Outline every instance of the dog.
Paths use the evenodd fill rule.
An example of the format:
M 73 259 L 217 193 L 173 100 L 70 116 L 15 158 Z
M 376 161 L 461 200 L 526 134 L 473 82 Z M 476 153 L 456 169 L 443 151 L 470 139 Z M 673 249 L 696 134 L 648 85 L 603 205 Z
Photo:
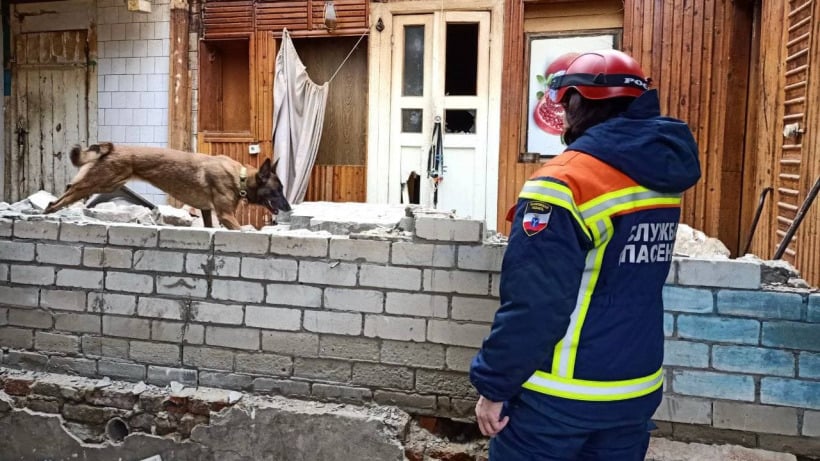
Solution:
M 270 159 L 266 159 L 259 169 L 246 166 L 226 156 L 212 156 L 165 148 L 134 146 L 115 146 L 110 141 L 90 146 L 83 151 L 79 145 L 74 146 L 70 153 L 71 163 L 80 169 L 62 196 L 47 207 L 45 213 L 52 213 L 96 193 L 105 193 L 114 191 L 132 179 L 144 180 L 186 204 L 202 210 L 206 226 L 210 227 L 210 210 L 214 211 L 219 221 L 225 228 L 235 230 L 241 227 L 234 214 L 240 200 L 244 198 L 250 203 L 264 206 L 275 215 L 280 211 L 291 211 L 291 207 L 283 194 L 283 186 L 275 171 L 278 161 L 272 165 Z

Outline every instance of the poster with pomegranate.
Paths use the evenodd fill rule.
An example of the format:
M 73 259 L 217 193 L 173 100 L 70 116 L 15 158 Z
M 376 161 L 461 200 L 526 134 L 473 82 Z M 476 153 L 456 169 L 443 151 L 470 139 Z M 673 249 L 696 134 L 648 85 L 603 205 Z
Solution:
M 541 158 L 559 155 L 565 148 L 561 141 L 561 134 L 563 130 L 563 109 L 561 105 L 550 100 L 547 85 L 549 78 L 549 73 L 555 71 L 549 67 L 557 57 L 569 52 L 582 52 L 613 48 L 616 44 L 617 32 L 601 33 L 578 35 L 558 35 L 530 34 L 528 44 L 529 59 L 527 121 L 526 152 L 538 153 Z

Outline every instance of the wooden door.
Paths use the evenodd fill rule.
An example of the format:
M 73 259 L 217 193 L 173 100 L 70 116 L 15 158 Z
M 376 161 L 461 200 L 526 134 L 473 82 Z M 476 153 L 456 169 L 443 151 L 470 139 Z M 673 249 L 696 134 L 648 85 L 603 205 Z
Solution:
M 89 137 L 88 102 L 89 98 L 88 35 L 85 29 L 56 32 L 21 33 L 15 37 L 15 60 L 12 67 L 12 93 L 14 97 L 10 122 L 12 132 L 8 190 L 11 200 L 20 200 L 40 190 L 45 190 L 60 196 L 76 172 L 67 155 L 74 144 L 87 145 Z

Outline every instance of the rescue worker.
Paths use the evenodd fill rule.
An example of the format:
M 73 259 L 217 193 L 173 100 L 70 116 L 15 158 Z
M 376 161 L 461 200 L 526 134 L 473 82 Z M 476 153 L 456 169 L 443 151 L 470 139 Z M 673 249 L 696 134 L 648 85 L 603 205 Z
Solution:
M 567 67 L 549 77 L 549 97 L 565 108 L 564 138 L 567 150 L 549 161 L 524 184 L 512 217 L 512 228 L 501 270 L 500 303 L 491 331 L 471 365 L 470 379 L 480 395 L 475 412 L 481 431 L 490 437 L 490 461 L 549 460 L 643 461 L 648 447 L 651 419 L 662 398 L 664 330 L 662 292 L 672 258 L 682 193 L 701 178 L 697 146 L 689 127 L 680 120 L 661 116 L 658 97 L 636 61 L 621 51 L 607 50 L 566 56 Z

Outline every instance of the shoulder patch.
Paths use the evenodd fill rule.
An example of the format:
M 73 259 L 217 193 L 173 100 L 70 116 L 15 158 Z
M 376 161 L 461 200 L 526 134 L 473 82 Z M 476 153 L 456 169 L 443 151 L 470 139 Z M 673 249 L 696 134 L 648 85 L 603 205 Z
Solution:
M 538 233 L 546 228 L 548 224 L 552 209 L 551 205 L 545 202 L 531 201 L 526 204 L 522 223 L 524 232 L 530 237 Z

